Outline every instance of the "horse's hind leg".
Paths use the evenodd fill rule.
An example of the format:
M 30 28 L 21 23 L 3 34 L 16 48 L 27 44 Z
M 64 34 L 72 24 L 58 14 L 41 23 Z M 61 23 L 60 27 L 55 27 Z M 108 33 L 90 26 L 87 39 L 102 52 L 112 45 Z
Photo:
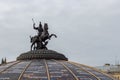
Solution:
M 32 52 L 32 46 L 31 44 L 31 49 L 30 49 Z

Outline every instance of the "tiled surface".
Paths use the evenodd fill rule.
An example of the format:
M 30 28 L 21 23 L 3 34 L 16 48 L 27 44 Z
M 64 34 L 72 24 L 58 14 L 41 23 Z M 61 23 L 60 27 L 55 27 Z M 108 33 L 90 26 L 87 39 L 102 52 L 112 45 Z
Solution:
M 22 61 L 18 63 L 16 60 L 16 62 L 12 62 L 5 65 L 1 65 L 0 68 L 0 80 L 19 80 L 20 75 L 22 75 L 22 76 L 21 80 L 114 80 L 100 72 L 97 71 L 89 67 L 81 65 L 82 64 L 78 64 L 72 63 L 68 61 L 64 61 L 48 60 L 34 60 L 30 61 Z M 28 66 L 26 69 L 27 64 Z M 47 71 L 48 69 L 48 73 Z M 2 71 L 4 72 L 1 72 Z

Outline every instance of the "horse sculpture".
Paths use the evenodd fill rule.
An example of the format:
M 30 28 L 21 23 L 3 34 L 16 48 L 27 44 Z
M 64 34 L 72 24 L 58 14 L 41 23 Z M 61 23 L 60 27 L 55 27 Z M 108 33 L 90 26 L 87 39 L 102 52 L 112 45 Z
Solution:
M 48 26 L 46 22 L 44 25 L 44 28 L 42 33 L 40 37 L 40 38 L 44 43 L 48 38 L 50 40 L 53 35 L 56 39 L 58 37 L 54 34 L 49 35 L 48 30 Z

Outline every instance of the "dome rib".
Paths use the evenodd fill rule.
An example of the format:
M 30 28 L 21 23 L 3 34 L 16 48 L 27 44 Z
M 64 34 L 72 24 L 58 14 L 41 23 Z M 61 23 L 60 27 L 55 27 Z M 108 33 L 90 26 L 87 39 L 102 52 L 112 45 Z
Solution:
M 72 74 L 75 79 L 75 80 L 79 80 L 77 76 L 75 75 L 71 69 L 64 64 L 55 60 L 54 61 L 64 66 L 64 68 L 65 68 Z
M 0 74 L 4 72 L 8 69 L 21 62 L 19 61 L 15 62 L 11 63 L 13 62 L 11 62 L 6 65 L 6 64 L 3 64 L 3 66 L 5 65 L 8 67 L 4 67 L 4 69 L 0 71 Z M 8 65 L 9 64 L 11 65 Z M 1 66 L 2 66 L 2 65 L 1 64 Z
M 52 59 L 53 60 L 47 60 L 48 67 L 50 74 L 50 76 L 51 80 L 58 80 L 56 79 L 60 80 L 58 79 L 63 80 L 68 80 L 66 79 L 70 80 L 68 79 L 75 80 L 76 80 L 72 74 L 70 74 L 72 73 L 68 71 L 63 65 L 58 62 L 56 62 L 56 61 Z M 61 61 L 61 60 L 60 59 L 60 61 Z M 67 76 L 66 77 L 66 75 L 67 75 Z
M 41 59 L 37 60 L 32 60 L 31 64 L 27 67 L 22 75 L 24 75 L 20 77 L 22 78 L 19 80 L 24 80 L 28 79 L 26 80 L 30 79 L 31 80 L 31 78 L 33 78 L 32 80 L 34 80 L 34 77 L 36 78 L 37 77 L 40 79 L 46 79 L 44 80 L 49 79 L 47 73 L 46 68 L 47 70 L 46 66 L 47 66 L 45 63 L 45 59 Z M 24 60 L 23 61 L 24 63 Z M 30 59 L 30 61 L 31 61 L 31 60 Z M 49 74 L 49 71 L 48 72 Z M 37 73 L 36 74 L 36 72 L 37 72 Z M 41 73 L 38 73 L 39 72 Z M 35 73 L 35 74 L 34 75 L 34 73 Z M 43 76 L 43 74 L 44 74 L 44 75 Z M 35 79 L 35 80 L 36 80 L 37 79 Z
M 26 70 L 30 65 L 32 62 L 32 61 L 28 63 L 23 70 L 18 79 L 19 80 L 21 80 L 23 75 Z
M 74 72 L 76 76 L 80 79 L 82 78 L 83 79 L 90 79 L 99 80 L 97 78 L 84 70 L 79 67 L 76 66 L 67 62 L 63 62 L 64 65 L 68 66 L 69 69 Z M 78 71 L 79 71 L 79 72 L 78 73 Z
M 45 66 L 47 74 L 47 76 L 48 80 L 50 80 L 50 76 L 47 63 L 45 59 L 44 60 Z
M 83 67 L 87 67 L 99 73 L 100 73 L 105 77 L 110 78 L 108 79 L 112 78 L 110 79 L 114 80 L 116 79 L 112 79 L 114 78 L 104 73 L 103 72 L 96 69 L 92 67 L 88 66 L 82 64 Z
M 71 62 L 66 62 L 74 65 L 77 67 L 78 67 L 88 73 L 95 77 L 97 80 L 101 80 L 101 79 L 91 72 L 86 70 L 79 66 Z
M 101 73 L 107 77 L 113 78 L 111 79 L 114 80 L 114 78 L 109 75 L 104 73 L 104 72 L 98 70 L 92 67 L 85 65 L 82 64 L 82 65 L 90 68 L 96 71 Z
M 70 63 L 75 64 L 79 67 L 80 67 L 90 72 L 96 76 L 100 78 L 100 80 L 104 79 L 103 78 L 103 77 L 100 76 L 104 76 L 104 78 L 106 78 L 109 80 L 109 79 L 112 80 L 116 80 L 114 78 L 98 70 L 92 67 L 86 65 L 80 64 L 74 62 L 70 62 Z M 100 75 L 95 74 L 98 73 Z

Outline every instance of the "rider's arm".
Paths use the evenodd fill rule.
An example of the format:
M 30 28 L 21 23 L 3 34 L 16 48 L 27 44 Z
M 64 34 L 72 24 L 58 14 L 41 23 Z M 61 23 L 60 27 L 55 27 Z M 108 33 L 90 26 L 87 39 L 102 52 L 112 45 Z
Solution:
M 39 28 L 35 27 L 35 23 L 34 22 L 33 27 L 34 29 L 38 29 Z

